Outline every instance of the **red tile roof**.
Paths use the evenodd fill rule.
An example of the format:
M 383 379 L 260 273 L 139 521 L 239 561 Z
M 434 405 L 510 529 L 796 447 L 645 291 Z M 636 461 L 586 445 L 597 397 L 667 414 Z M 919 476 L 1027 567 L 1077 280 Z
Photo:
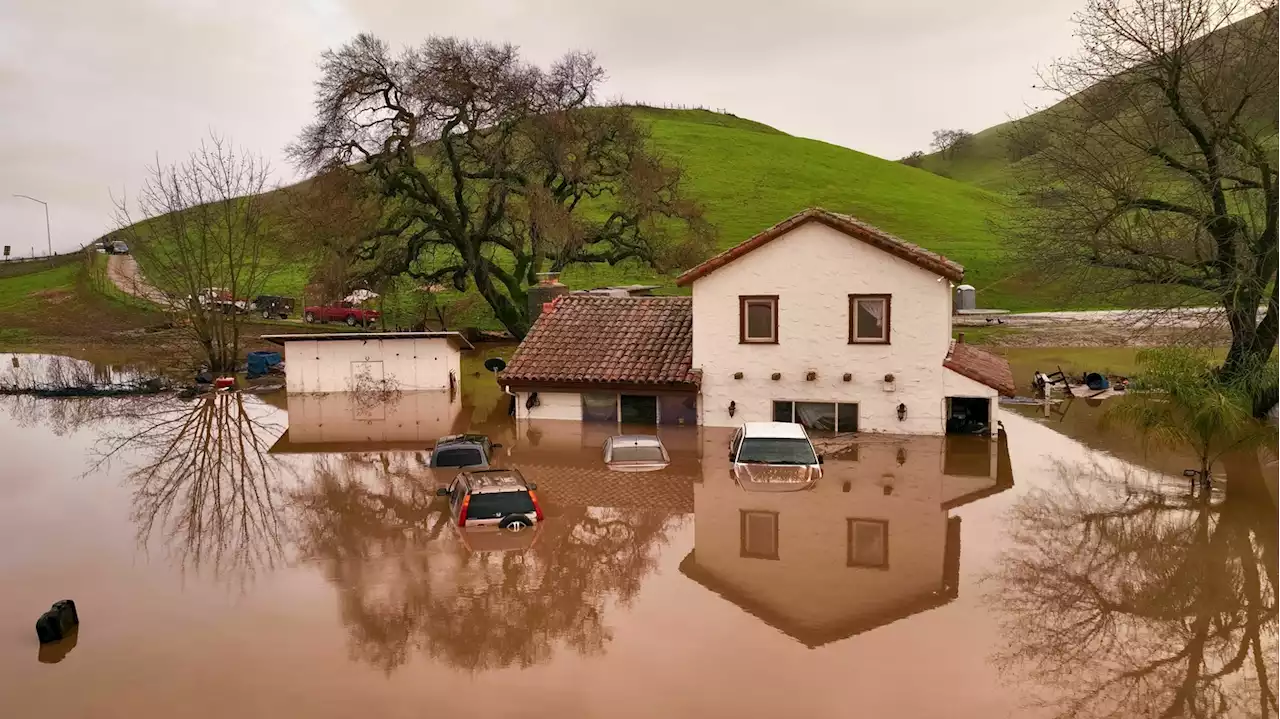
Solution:
M 772 227 L 686 271 L 677 278 L 677 285 L 685 286 L 769 242 L 810 221 L 816 221 L 835 229 L 884 251 L 951 280 L 960 282 L 965 271 L 961 265 L 942 256 L 906 241 L 848 215 L 835 213 L 819 208 L 810 208 L 783 221 Z
M 538 318 L 500 378 L 502 382 L 520 386 L 546 384 L 662 385 L 685 389 L 696 389 L 699 377 L 692 369 L 692 297 L 651 297 L 623 298 L 582 294 L 562 296 Z
M 976 348 L 971 345 L 953 340 L 944 362 L 944 367 L 975 381 L 997 390 L 1000 394 L 1011 397 L 1015 395 L 1016 389 L 1010 365 L 1004 358 Z

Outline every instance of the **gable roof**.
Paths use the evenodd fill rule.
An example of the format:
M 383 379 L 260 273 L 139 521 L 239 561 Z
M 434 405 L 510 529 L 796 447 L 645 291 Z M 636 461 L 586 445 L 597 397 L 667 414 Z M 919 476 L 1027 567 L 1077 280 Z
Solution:
M 1009 362 L 1002 357 L 976 348 L 971 345 L 953 340 L 943 364 L 944 367 L 970 379 L 997 390 L 1002 395 L 1011 397 L 1016 394 L 1016 388 Z
M 560 296 L 538 319 L 499 378 L 501 383 L 518 386 L 589 383 L 603 385 L 628 385 L 665 386 L 677 389 L 695 389 L 700 378 L 692 368 L 692 297 L 615 297 L 581 294 Z
M 685 286 L 806 223 L 816 221 L 924 269 L 957 282 L 963 278 L 964 268 L 959 264 L 943 256 L 901 239 L 851 216 L 832 212 L 819 208 L 809 208 L 682 273 L 677 279 L 676 285 Z

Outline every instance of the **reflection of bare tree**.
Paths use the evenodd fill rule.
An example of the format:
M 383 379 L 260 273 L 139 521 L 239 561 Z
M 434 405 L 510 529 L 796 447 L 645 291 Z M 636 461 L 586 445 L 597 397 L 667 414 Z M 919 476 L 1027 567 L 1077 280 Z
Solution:
M 297 496 L 302 513 L 300 549 L 304 555 L 326 562 L 328 575 L 339 591 L 341 612 L 351 634 L 352 654 L 389 672 L 407 661 L 411 648 L 469 671 L 533 665 L 548 660 L 558 644 L 584 654 L 601 653 L 612 636 L 604 623 L 605 604 L 628 604 L 638 592 L 644 577 L 655 568 L 654 548 L 665 541 L 673 522 L 669 515 L 571 507 L 546 521 L 531 548 L 510 551 L 470 552 L 457 540 L 442 502 L 430 502 L 432 488 L 407 473 L 380 472 L 376 481 L 362 481 L 349 459 L 342 468 L 318 460 L 316 482 Z
M 141 544 L 158 534 L 186 570 L 210 569 L 216 576 L 248 579 L 260 568 L 272 569 L 282 557 L 286 528 L 281 482 L 283 466 L 267 453 L 278 431 L 260 418 L 240 393 L 218 392 L 204 395 L 185 405 L 170 398 L 121 405 L 124 430 L 111 429 L 102 438 L 102 462 L 120 456 L 142 459 L 132 463 L 129 479 L 133 489 L 133 514 Z
M 155 401 L 153 397 L 73 397 L 52 399 L 26 395 L 0 396 L 0 409 L 6 410 L 17 425 L 25 427 L 46 426 L 57 436 L 64 436 L 111 416 L 124 404 Z
M 1030 494 L 1017 505 L 1011 546 L 994 578 L 994 601 L 1008 611 L 1004 632 L 1008 647 L 997 657 L 1006 668 L 1022 672 L 1050 691 L 1044 701 L 1066 717 L 1219 717 L 1245 713 L 1264 717 L 1276 714 L 1277 529 L 1275 504 L 1230 482 L 1225 496 L 1172 490 L 1152 477 L 1112 476 L 1100 467 L 1061 466 L 1058 486 Z

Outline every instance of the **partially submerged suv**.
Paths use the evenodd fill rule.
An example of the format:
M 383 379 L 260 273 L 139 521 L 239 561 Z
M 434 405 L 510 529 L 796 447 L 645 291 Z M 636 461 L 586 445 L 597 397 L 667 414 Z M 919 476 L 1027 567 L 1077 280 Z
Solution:
M 758 491 L 791 491 L 811 488 L 821 477 L 822 457 L 817 454 L 805 430 L 800 424 L 779 422 L 747 422 L 734 434 L 729 451 L 732 476 L 744 489 Z
M 438 440 L 430 457 L 430 468 L 454 468 L 473 467 L 482 469 L 490 467 L 490 461 L 492 450 L 501 446 L 492 444 L 487 436 L 478 434 L 459 434 L 442 437 Z
M 455 525 L 462 528 L 478 528 L 485 527 L 517 531 L 534 526 L 544 517 L 535 493 L 536 485 L 526 481 L 517 469 L 488 469 L 461 471 L 447 487 L 437 490 L 438 496 L 448 496 L 450 511 Z

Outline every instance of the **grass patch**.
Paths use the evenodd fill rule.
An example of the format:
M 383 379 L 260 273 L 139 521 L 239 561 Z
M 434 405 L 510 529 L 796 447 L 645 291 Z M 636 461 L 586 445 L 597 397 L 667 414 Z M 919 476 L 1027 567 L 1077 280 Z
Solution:
M 923 170 L 815 140 L 793 137 L 758 122 L 703 110 L 667 110 L 640 107 L 636 114 L 649 125 L 653 147 L 684 168 L 686 193 L 704 203 L 707 219 L 719 230 L 718 249 L 730 248 L 794 213 L 813 206 L 849 213 L 896 235 L 954 259 L 966 267 L 965 281 L 977 288 L 982 305 L 1018 311 L 1103 308 L 1095 298 L 1089 306 L 1059 302 L 1060 290 L 1026 274 L 992 229 L 1007 213 L 1007 198 L 998 191 L 1002 186 L 997 175 L 1008 171 L 1007 151 L 1000 126 L 975 135 L 970 151 L 954 160 L 968 169 L 951 173 L 960 179 L 977 180 L 983 187 L 942 177 Z M 616 265 L 573 266 L 562 275 L 562 282 L 575 289 L 637 283 L 659 285 L 659 293 L 681 293 L 673 284 L 678 271 L 661 274 L 636 262 Z M 314 304 L 322 299 L 303 295 L 313 265 L 308 257 L 291 257 L 284 247 L 266 260 L 274 268 L 263 291 Z M 448 291 L 436 298 L 452 308 L 451 320 L 459 326 L 499 328 L 486 304 L 476 293 Z M 411 326 L 408 316 L 396 322 Z M 143 257 L 143 272 L 152 277 Z

